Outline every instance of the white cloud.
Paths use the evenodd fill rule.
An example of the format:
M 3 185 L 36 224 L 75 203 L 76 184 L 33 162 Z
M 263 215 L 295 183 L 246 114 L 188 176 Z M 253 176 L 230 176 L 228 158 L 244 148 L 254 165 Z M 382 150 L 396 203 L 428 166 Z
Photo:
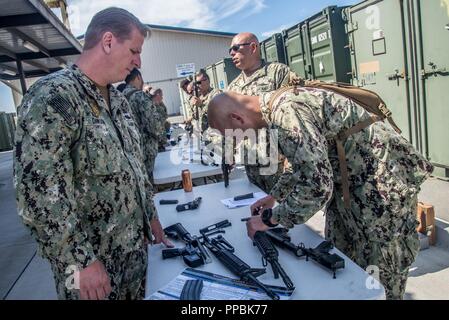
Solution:
M 259 12 L 266 7 L 264 0 L 247 0 L 231 1 L 225 0 L 220 2 L 214 8 L 215 13 L 216 11 L 221 19 L 225 18 L 242 11 L 249 9 L 246 13 L 243 13 L 243 17 L 245 17 Z M 219 1 L 210 0 L 211 5 L 215 4 Z
M 73 34 L 78 35 L 84 34 L 88 24 L 95 13 L 105 8 L 112 6 L 120 7 L 129 11 L 138 17 L 143 23 L 176 26 L 204 29 L 212 29 L 217 28 L 219 22 L 223 19 L 238 13 L 245 17 L 259 12 L 266 7 L 265 0 L 222 0 L 220 1 L 212 0 L 106 0 L 68 0 L 70 24 Z
M 276 33 L 280 33 L 283 30 L 291 26 L 293 24 L 284 24 L 272 30 L 263 32 L 261 35 L 265 38 L 269 37 L 274 34 Z

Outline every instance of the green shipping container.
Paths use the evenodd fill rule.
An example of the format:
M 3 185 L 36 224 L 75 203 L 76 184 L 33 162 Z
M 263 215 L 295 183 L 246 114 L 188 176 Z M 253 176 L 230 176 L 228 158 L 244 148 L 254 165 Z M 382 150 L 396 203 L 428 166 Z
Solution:
M 218 87 L 216 74 L 215 69 L 215 65 L 211 65 L 205 68 L 205 69 L 208 76 L 209 76 L 210 82 L 211 87 L 216 88 Z
M 449 149 L 447 141 L 449 134 L 449 112 L 446 94 L 449 87 L 449 1 L 433 0 L 408 0 L 390 1 L 369 0 L 356 5 L 348 9 L 348 35 L 349 35 L 354 78 L 354 84 L 375 91 L 380 94 L 393 113 L 393 117 L 402 130 L 405 137 L 438 167 L 435 173 L 440 176 L 449 177 Z
M 281 33 L 276 33 L 269 38 L 265 40 L 260 43 L 260 47 L 262 59 L 263 59 L 267 62 L 275 62 L 286 63 L 284 53 L 284 47 L 283 38 Z
M 345 30 L 346 22 L 345 7 L 330 6 L 326 8 L 321 12 L 282 32 L 284 40 L 286 64 L 301 77 L 308 79 L 315 79 L 325 81 L 335 81 L 349 83 L 351 79 L 351 69 L 350 52 L 348 46 L 348 39 Z
M 217 88 L 221 90 L 226 90 L 226 89 L 231 82 L 239 75 L 241 71 L 235 67 L 234 63 L 233 63 L 231 58 L 226 58 L 214 64 L 217 83 Z
M 290 68 L 293 71 L 302 78 L 308 78 L 309 75 L 306 73 L 307 57 L 305 53 L 303 36 L 301 30 L 301 23 L 282 31 L 284 39 L 284 47 L 285 53 L 286 63 Z

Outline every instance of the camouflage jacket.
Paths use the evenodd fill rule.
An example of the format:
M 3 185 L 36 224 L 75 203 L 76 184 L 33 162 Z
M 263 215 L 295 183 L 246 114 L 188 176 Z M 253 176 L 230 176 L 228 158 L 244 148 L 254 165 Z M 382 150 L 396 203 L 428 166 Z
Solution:
M 199 115 L 201 132 L 205 132 L 209 126 L 208 124 L 208 120 L 207 116 L 208 106 L 210 102 L 217 94 L 221 93 L 221 90 L 212 88 L 210 88 L 208 92 L 204 95 L 200 95 L 199 98 L 200 98 L 202 102 L 200 107 L 199 108 Z
M 19 214 L 38 240 L 41 255 L 63 268 L 72 264 L 82 269 L 95 260 L 128 253 L 142 248 L 144 234 L 151 235 L 149 221 L 157 215 L 152 199 L 152 188 L 144 169 L 138 129 L 129 111 L 129 104 L 120 92 L 109 86 L 110 107 L 108 112 L 106 102 L 93 82 L 84 75 L 75 64 L 68 68 L 42 78 L 29 89 L 18 109 L 18 125 L 15 139 L 14 161 L 15 181 Z
M 128 84 L 123 91 L 123 92 L 129 103 L 132 113 L 137 124 L 141 135 L 142 149 L 144 153 L 153 153 L 155 148 L 157 154 L 157 144 L 160 133 L 163 129 L 160 125 L 158 111 L 156 107 L 153 103 L 150 96 L 144 92 Z
M 166 130 L 167 122 L 166 124 L 168 117 L 167 108 L 164 103 L 162 103 L 158 105 L 156 103 L 154 106 L 156 111 L 158 124 L 158 139 L 159 145 L 164 146 L 167 142 L 167 138 L 166 134 L 167 128 Z
M 325 205 L 331 198 L 332 194 L 338 198 L 342 198 L 339 162 L 333 138 L 340 132 L 371 116 L 364 109 L 345 97 L 322 89 L 300 88 L 298 95 L 291 90 L 280 95 L 269 109 L 268 102 L 273 93 L 261 95 L 260 102 L 263 116 L 269 126 L 272 135 L 277 133 L 279 152 L 287 157 L 293 169 L 285 172 L 271 191 L 271 195 L 278 200 L 279 205 L 273 209 L 273 216 L 287 227 L 295 223 L 303 223 Z M 344 142 L 348 168 L 351 200 L 353 211 L 353 219 L 359 219 L 360 225 L 379 224 L 380 230 L 400 228 L 400 225 L 392 226 L 385 223 L 390 215 L 408 199 L 416 195 L 420 185 L 433 170 L 432 165 L 385 122 L 378 122 L 351 136 Z M 409 219 L 415 219 L 415 213 L 411 211 Z
M 273 91 L 288 85 L 290 81 L 297 78 L 296 74 L 291 71 L 288 66 L 280 63 L 267 63 L 263 61 L 261 67 L 248 78 L 241 71 L 240 75 L 229 84 L 227 91 L 231 91 L 246 95 L 258 96 L 262 93 Z

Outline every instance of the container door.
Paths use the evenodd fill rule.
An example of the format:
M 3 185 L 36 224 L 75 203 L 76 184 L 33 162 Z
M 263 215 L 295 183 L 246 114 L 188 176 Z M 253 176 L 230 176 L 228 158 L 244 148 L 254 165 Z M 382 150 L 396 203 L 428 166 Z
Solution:
M 409 80 L 408 41 L 406 34 L 408 34 L 404 9 L 401 5 L 402 1 L 380 1 L 374 0 L 364 2 L 351 8 L 348 28 L 352 58 L 352 64 L 355 71 L 353 83 L 361 87 L 377 92 L 383 99 L 393 114 L 393 118 L 403 132 L 403 136 L 418 147 L 416 125 L 417 121 L 415 110 L 411 106 L 416 106 L 418 102 L 416 94 L 409 97 L 409 93 L 415 93 Z
M 273 37 L 265 42 L 264 43 L 265 50 L 265 55 L 264 60 L 267 62 L 279 62 L 277 48 L 277 44 L 274 37 Z
M 333 57 L 331 33 L 328 14 L 324 13 L 320 18 L 310 22 L 307 29 L 303 30 L 308 33 L 303 36 L 308 37 L 310 48 L 311 73 L 310 78 L 325 81 L 336 81 L 334 61 Z
M 449 176 L 449 103 L 447 93 L 449 89 L 449 0 L 414 0 L 410 1 L 415 13 L 415 25 L 418 29 L 418 41 L 423 45 L 417 45 L 422 51 L 420 62 L 421 93 L 423 98 L 422 109 L 422 115 L 424 133 L 423 136 L 426 153 L 432 162 L 443 167 L 445 172 L 445 176 Z
M 286 30 L 283 32 L 285 52 L 285 56 L 286 62 L 290 69 L 295 72 L 298 76 L 302 78 L 306 78 L 305 63 L 305 56 L 302 36 L 301 33 L 301 25 L 298 25 L 293 28 Z
M 227 85 L 227 84 L 225 85 L 224 63 L 223 61 L 223 59 L 215 64 L 215 69 L 217 84 L 217 88 L 223 90 L 224 90 Z
M 277 33 L 271 37 L 271 39 L 264 41 L 264 48 L 265 56 L 263 57 L 265 61 L 270 62 L 276 62 L 285 63 L 282 34 Z
M 217 88 L 221 90 L 226 90 L 229 84 L 240 74 L 240 70 L 236 68 L 234 64 L 233 63 L 231 58 L 226 58 L 215 64 L 216 77 L 217 81 Z
M 210 80 L 210 83 L 211 87 L 216 88 L 217 88 L 217 84 L 215 74 L 215 69 L 214 65 L 211 65 L 205 68 L 206 72 Z
M 260 42 L 260 48 L 261 58 L 266 61 L 267 61 L 266 48 L 266 42 L 267 40 Z

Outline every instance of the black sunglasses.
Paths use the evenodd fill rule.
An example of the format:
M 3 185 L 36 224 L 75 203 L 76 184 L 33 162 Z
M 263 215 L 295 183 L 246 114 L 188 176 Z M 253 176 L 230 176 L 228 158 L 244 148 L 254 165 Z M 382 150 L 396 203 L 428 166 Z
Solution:
M 240 47 L 245 45 L 249 45 L 252 43 L 240 43 L 242 44 L 237 44 L 230 47 L 229 49 L 229 53 L 230 55 L 232 51 L 233 51 L 237 52 L 240 48 Z

